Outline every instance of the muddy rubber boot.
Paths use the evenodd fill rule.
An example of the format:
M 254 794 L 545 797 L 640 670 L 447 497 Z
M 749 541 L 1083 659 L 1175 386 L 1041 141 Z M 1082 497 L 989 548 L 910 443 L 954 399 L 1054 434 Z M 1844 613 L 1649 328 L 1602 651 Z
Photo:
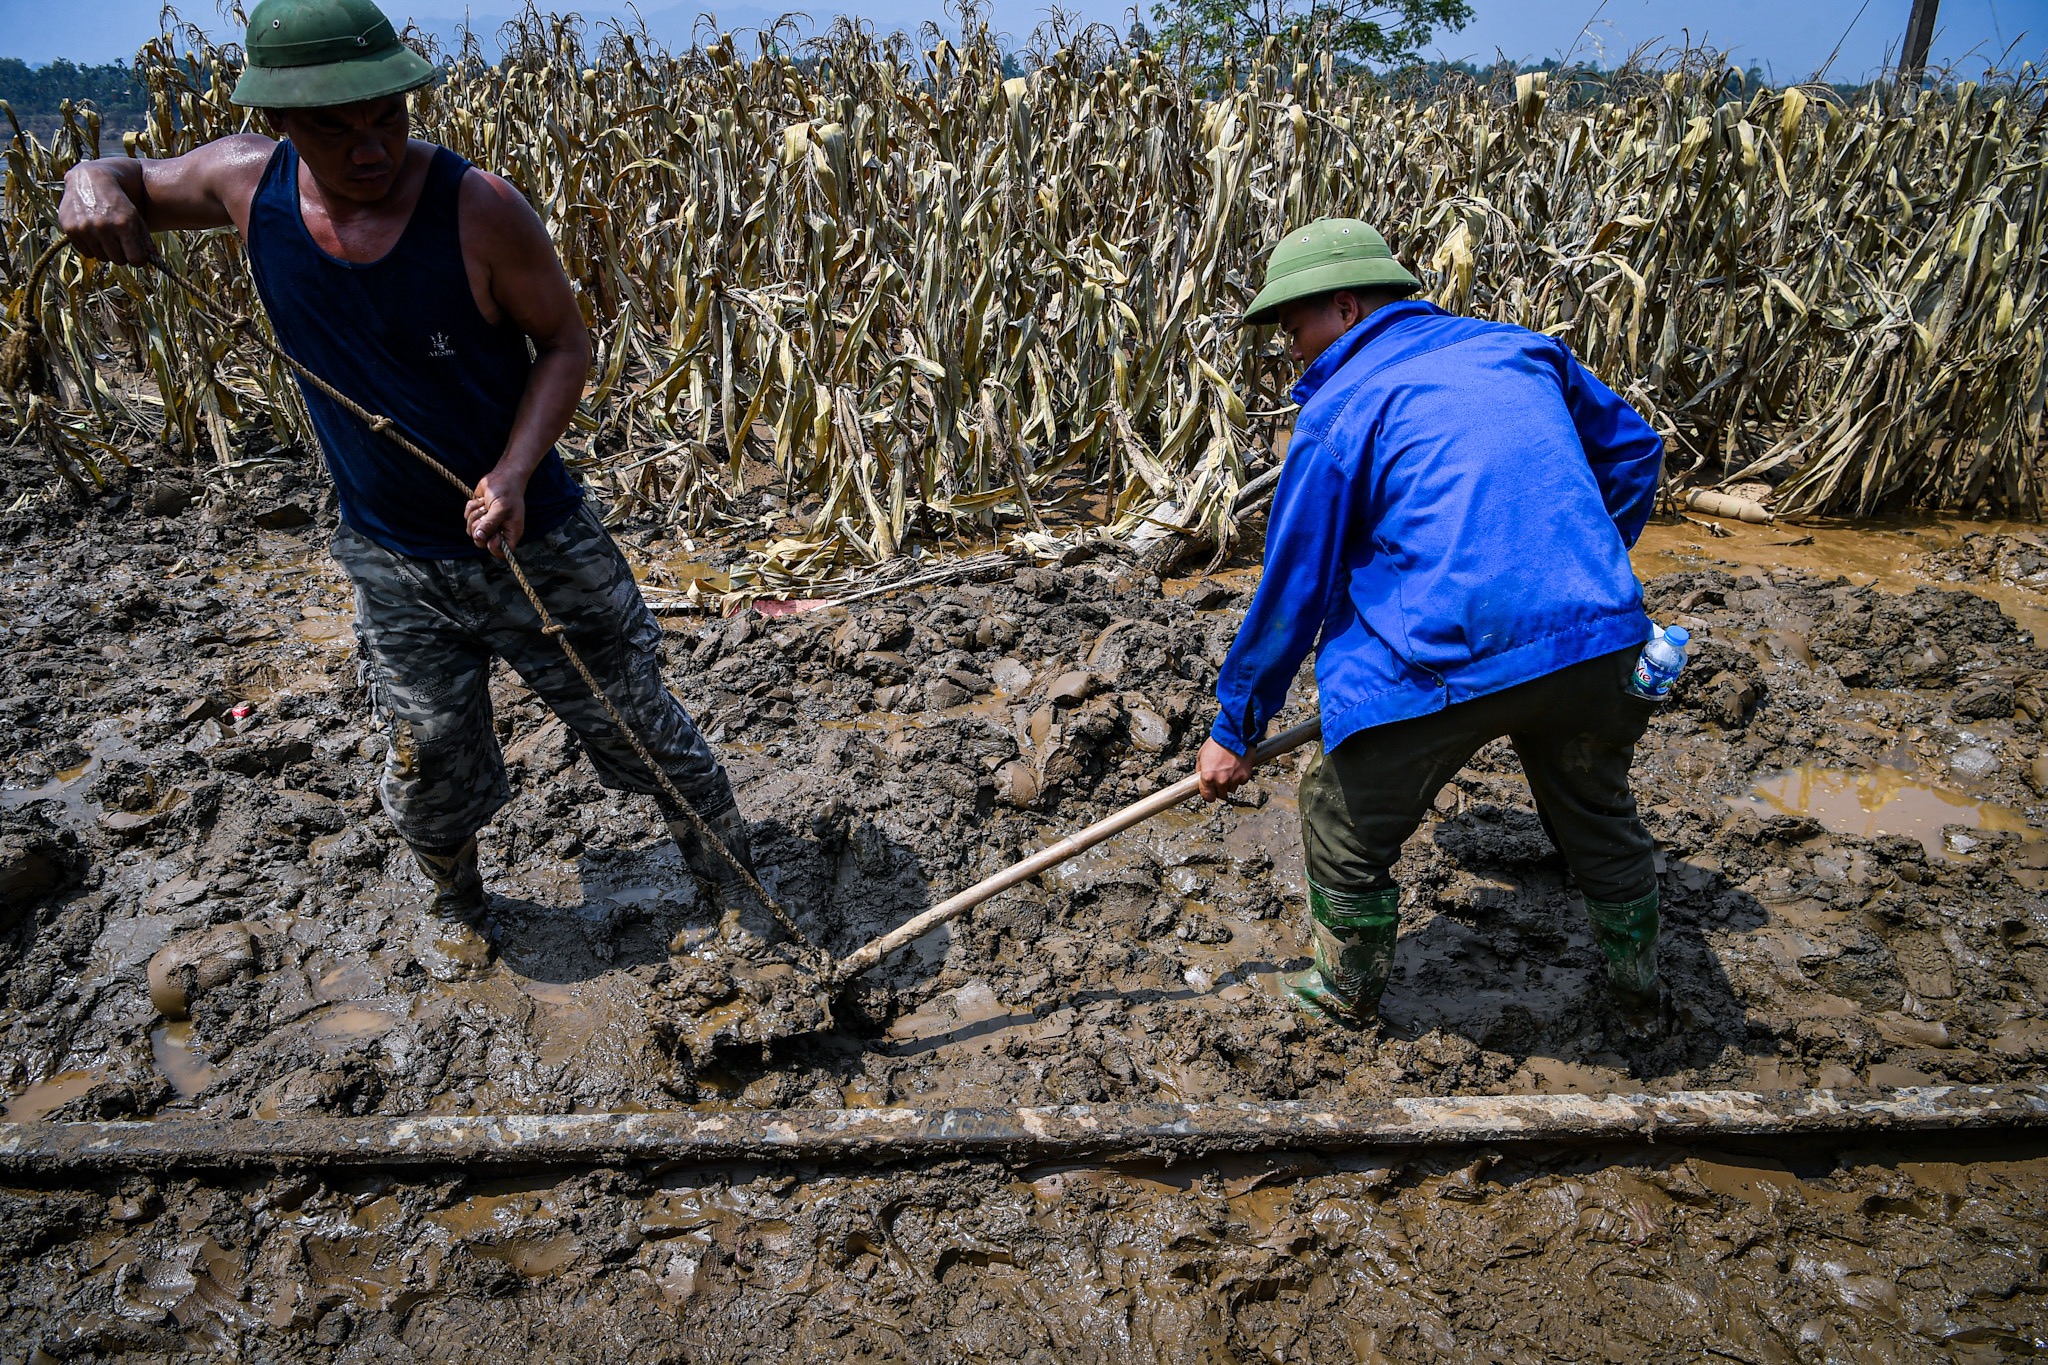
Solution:
M 1663 1034 L 1662 1006 L 1657 961 L 1657 942 L 1660 928 L 1659 893 L 1654 889 L 1645 896 L 1625 903 L 1601 902 L 1589 896 L 1583 899 L 1597 944 L 1604 958 L 1610 993 L 1627 1035 L 1634 1041 L 1652 1041 Z
M 667 822 L 667 827 L 686 863 L 720 912 L 720 933 L 731 940 L 742 935 L 738 919 L 747 888 L 737 871 L 701 838 L 695 822 L 687 817 Z M 702 817 L 722 843 L 750 873 L 754 868 L 745 820 L 736 805 L 715 816 Z M 686 930 L 671 945 L 671 952 L 681 951 L 688 935 Z
M 1329 890 L 1310 881 L 1308 894 L 1314 966 L 1298 972 L 1281 974 L 1280 983 L 1298 1005 L 1343 1023 L 1362 1026 L 1377 1018 L 1377 1006 L 1389 978 L 1398 928 L 1399 889 L 1391 886 L 1371 892 L 1351 893 Z
M 473 837 L 453 850 L 436 850 L 416 845 L 410 846 L 416 862 L 433 886 L 428 941 L 422 943 L 421 962 L 436 979 L 451 980 L 489 965 L 491 946 L 477 926 L 486 908 L 486 898 L 478 861 L 477 840 Z

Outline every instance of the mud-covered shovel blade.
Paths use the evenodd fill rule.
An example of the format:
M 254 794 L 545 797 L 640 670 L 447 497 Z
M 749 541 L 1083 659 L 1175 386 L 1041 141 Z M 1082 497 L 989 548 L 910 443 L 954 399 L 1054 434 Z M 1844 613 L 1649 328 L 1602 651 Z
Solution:
M 793 960 L 779 959 L 762 962 L 747 960 L 689 959 L 678 962 L 675 975 L 658 987 L 650 1006 L 657 1028 L 675 1052 L 700 1068 L 726 1056 L 760 1050 L 781 1041 L 827 1032 L 834 1027 L 829 959 L 812 950 Z

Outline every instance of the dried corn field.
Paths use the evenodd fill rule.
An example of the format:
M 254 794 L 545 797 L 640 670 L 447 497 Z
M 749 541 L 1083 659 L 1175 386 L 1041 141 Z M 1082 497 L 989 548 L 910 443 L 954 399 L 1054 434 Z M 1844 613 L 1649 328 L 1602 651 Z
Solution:
M 1231 541 L 1235 493 L 1270 463 L 1292 369 L 1271 338 L 1234 327 L 1268 249 L 1287 225 L 1338 212 L 1375 220 L 1444 306 L 1555 332 L 1667 433 L 1675 479 L 1774 481 L 1778 510 L 1859 514 L 1905 505 L 2040 511 L 2048 288 L 2048 126 L 2039 82 L 1926 99 L 1911 113 L 1794 89 L 1727 103 L 1718 66 L 1687 67 L 1582 108 L 1556 108 L 1542 75 L 1408 99 L 1270 45 L 1233 92 L 1202 97 L 1142 52 L 1104 66 L 1065 54 L 1014 80 L 986 37 L 921 53 L 845 30 L 799 61 L 762 40 L 667 56 L 616 32 L 589 48 L 574 23 L 532 17 L 502 64 L 460 63 L 447 85 L 414 97 L 418 131 L 521 185 L 554 231 L 597 340 L 597 366 L 569 445 L 576 464 L 622 511 L 663 514 L 694 530 L 759 535 L 733 508 L 745 486 L 785 486 L 806 530 L 754 545 L 734 584 L 753 593 L 811 590 L 908 551 L 1095 523 L 1128 535 L 1167 522 L 1214 546 Z M 82 485 L 140 441 L 232 467 L 305 439 L 289 376 L 257 364 L 159 281 L 62 257 L 41 309 L 57 362 L 42 396 L 8 395 L 5 422 Z M 180 58 L 166 39 L 142 53 L 154 110 L 127 150 L 165 156 L 249 124 L 228 101 L 234 54 L 204 48 Z M 63 170 L 103 148 L 94 116 L 79 113 L 47 147 L 19 133 L 9 145 L 1 262 L 17 315 L 29 260 L 51 238 Z M 232 309 L 256 307 L 235 242 L 221 235 L 159 239 L 168 260 L 211 281 Z

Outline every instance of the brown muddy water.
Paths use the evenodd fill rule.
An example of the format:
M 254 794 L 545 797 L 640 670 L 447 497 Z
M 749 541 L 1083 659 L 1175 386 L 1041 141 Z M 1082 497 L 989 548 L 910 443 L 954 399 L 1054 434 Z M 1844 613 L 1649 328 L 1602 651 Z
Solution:
M 1382 1034 L 1364 1036 L 1300 1018 L 1274 996 L 1273 975 L 1300 962 L 1300 860 L 1287 761 L 1222 807 L 1185 807 L 998 900 L 873 972 L 840 1002 L 838 1030 L 766 1046 L 707 1048 L 699 1021 L 741 1003 L 774 953 L 765 921 L 726 943 L 645 802 L 599 789 L 562 728 L 508 675 L 492 694 L 518 797 L 483 835 L 495 960 L 470 971 L 421 926 L 424 886 L 374 805 L 379 736 L 355 679 L 347 586 L 322 549 L 331 514 L 308 484 L 207 490 L 178 518 L 173 475 L 86 508 L 33 500 L 5 524 L 0 571 L 0 1092 L 14 1121 L 870 1105 L 945 1106 L 2041 1081 L 2048 1056 L 2048 768 L 2042 728 L 2048 553 L 2038 528 L 1937 523 L 1881 528 L 1654 525 L 1635 557 L 1656 616 L 1694 630 L 1695 662 L 1641 750 L 1637 792 L 1660 845 L 1673 1034 L 1631 1046 L 1606 1014 L 1595 949 L 1508 747 L 1490 746 L 1447 788 L 1403 855 L 1404 928 Z M 629 1170 L 20 1182 L 0 1196 L 0 1359 L 470 1359 L 528 1345 L 566 1359 L 2005 1360 L 2048 1349 L 2042 1296 L 2048 1149 L 1931 1143 L 1751 1150 L 1490 1151 L 1150 1167 Z M 731 761 L 767 884 L 834 953 L 1188 769 L 1255 567 L 1162 583 L 1109 554 L 802 616 L 667 619 L 672 684 Z M 724 563 L 692 546 L 681 577 L 707 583 Z

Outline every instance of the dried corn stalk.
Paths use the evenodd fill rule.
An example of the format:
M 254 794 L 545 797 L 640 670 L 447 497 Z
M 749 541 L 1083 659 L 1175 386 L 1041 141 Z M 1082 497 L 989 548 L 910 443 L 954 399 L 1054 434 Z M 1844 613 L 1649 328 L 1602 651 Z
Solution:
M 1678 69 L 1645 92 L 1571 111 L 1553 106 L 1543 77 L 1408 100 L 1270 43 L 1239 90 L 1197 99 L 1150 53 L 1097 69 L 1063 53 L 1027 77 L 1008 79 L 986 34 L 913 57 L 846 26 L 803 63 L 764 41 L 750 62 L 727 40 L 675 57 L 619 32 L 592 54 L 574 22 L 528 14 L 498 67 L 469 62 L 415 103 L 419 131 L 518 183 L 547 218 L 596 337 L 597 362 L 569 449 L 617 509 L 732 530 L 736 494 L 768 481 L 795 494 L 805 530 L 764 544 L 736 578 L 756 591 L 808 591 L 919 542 L 972 541 L 1088 519 L 1128 534 L 1161 520 L 1226 544 L 1235 494 L 1268 459 L 1290 374 L 1274 345 L 1233 325 L 1270 246 L 1290 223 L 1341 212 L 1375 220 L 1445 306 L 1557 333 L 1666 432 L 1676 475 L 1782 477 L 1777 510 L 1865 513 L 1904 503 L 2038 512 L 2042 502 L 2048 143 L 2040 83 L 1921 102 L 1911 114 L 1821 100 L 1797 89 L 1724 103 L 1719 69 Z M 140 437 L 225 461 L 306 431 L 288 377 L 227 349 L 181 299 L 129 274 L 67 259 L 45 323 L 58 345 L 61 397 L 8 407 L 4 421 L 38 431 L 74 475 Z M 166 156 L 248 123 L 225 99 L 234 71 L 217 49 L 175 59 L 167 39 L 144 50 L 153 113 L 131 149 Z M 13 288 L 54 223 L 54 182 L 98 141 L 92 115 L 80 114 L 48 148 L 20 135 L 9 146 L 0 264 Z M 162 239 L 239 310 L 255 304 L 232 241 Z

